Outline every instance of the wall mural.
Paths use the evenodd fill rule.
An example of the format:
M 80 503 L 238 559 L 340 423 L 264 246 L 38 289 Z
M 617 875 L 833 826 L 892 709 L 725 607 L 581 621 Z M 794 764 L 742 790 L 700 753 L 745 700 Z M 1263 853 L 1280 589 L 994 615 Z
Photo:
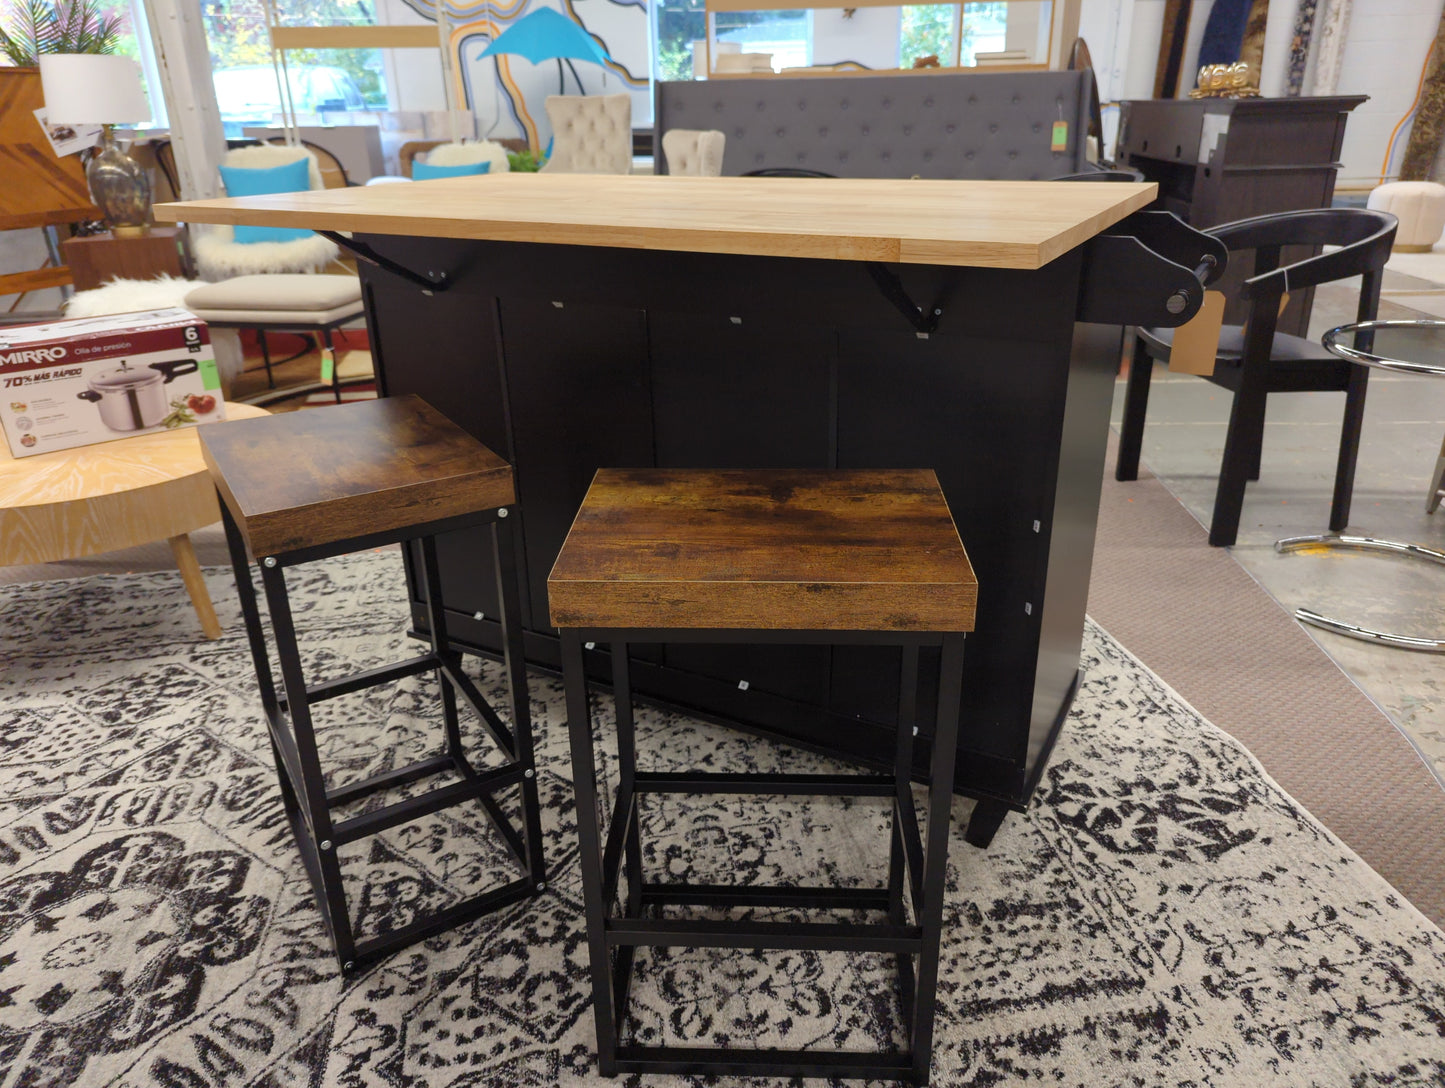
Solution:
M 517 56 L 480 57 L 481 52 L 514 22 L 538 7 L 551 6 L 580 25 L 612 58 L 606 66 L 579 62 L 576 68 L 586 93 L 632 93 L 634 122 L 650 116 L 648 0 L 560 0 L 549 4 L 538 0 L 445 0 L 456 83 L 452 89 L 453 100 L 477 114 L 479 136 L 494 138 L 524 137 L 532 147 L 545 149 L 551 136 L 542 103 L 547 95 L 560 93 L 555 63 L 535 65 Z M 406 5 L 426 21 L 435 22 L 435 8 L 424 0 L 405 0 Z M 576 93 L 568 71 L 567 93 Z

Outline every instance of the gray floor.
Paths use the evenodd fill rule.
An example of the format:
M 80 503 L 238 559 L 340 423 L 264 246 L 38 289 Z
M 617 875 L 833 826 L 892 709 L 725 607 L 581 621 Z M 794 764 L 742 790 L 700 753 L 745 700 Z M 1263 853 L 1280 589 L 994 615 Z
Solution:
M 1276 538 L 1326 532 L 1344 394 L 1308 393 L 1270 396 L 1260 481 L 1249 484 L 1234 558 L 1287 609 L 1303 606 L 1371 628 L 1445 639 L 1445 568 L 1416 560 L 1347 552 L 1276 554 Z M 1349 532 L 1445 549 L 1445 508 L 1432 516 L 1425 513 L 1425 493 L 1445 432 L 1445 380 L 1394 375 L 1372 372 Z M 1230 403 L 1230 393 L 1198 378 L 1155 370 L 1144 439 L 1142 459 L 1203 526 L 1211 516 Z M 1445 783 L 1445 656 L 1397 650 L 1311 629 L 1318 644 L 1398 723 Z M 1445 290 L 1427 281 L 1387 272 L 1381 317 L 1433 316 L 1445 310 Z M 1316 298 L 1312 334 L 1353 318 L 1354 295 L 1348 288 L 1331 287 Z M 1123 382 L 1116 387 L 1114 423 L 1117 429 L 1123 398 Z

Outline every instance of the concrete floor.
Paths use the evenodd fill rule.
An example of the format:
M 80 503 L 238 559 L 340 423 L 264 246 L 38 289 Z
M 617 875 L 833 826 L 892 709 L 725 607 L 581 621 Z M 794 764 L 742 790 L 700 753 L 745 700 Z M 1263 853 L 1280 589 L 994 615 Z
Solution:
M 1353 552 L 1275 553 L 1277 538 L 1326 532 L 1344 394 L 1303 393 L 1270 396 L 1260 481 L 1248 485 L 1235 559 L 1289 611 L 1301 605 L 1369 628 L 1445 639 L 1445 568 L 1423 561 Z M 1425 514 L 1425 492 L 1445 433 L 1445 380 L 1375 372 L 1371 375 L 1349 532 L 1445 549 L 1445 507 L 1434 515 Z M 1211 516 L 1232 394 L 1203 380 L 1155 368 L 1142 452 L 1143 461 L 1204 527 Z M 1392 649 L 1307 627 L 1319 645 L 1401 726 L 1445 785 L 1445 656 Z M 1445 317 L 1445 273 L 1438 282 L 1387 270 L 1381 318 Z M 1312 336 L 1353 319 L 1356 295 L 1348 285 L 1331 285 L 1318 292 L 1311 325 Z M 1114 427 L 1122 416 L 1123 382 L 1116 385 Z

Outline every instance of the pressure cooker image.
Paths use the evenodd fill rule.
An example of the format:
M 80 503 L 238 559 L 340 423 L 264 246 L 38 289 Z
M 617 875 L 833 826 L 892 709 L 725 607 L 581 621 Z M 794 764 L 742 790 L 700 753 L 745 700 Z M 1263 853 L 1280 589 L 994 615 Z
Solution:
M 114 431 L 126 432 L 154 427 L 162 423 L 170 411 L 164 387 L 177 376 L 195 372 L 199 365 L 193 358 L 152 363 L 143 368 L 132 368 L 123 360 L 118 368 L 101 373 L 90 379 L 88 390 L 77 394 L 78 398 L 97 404 L 103 425 Z

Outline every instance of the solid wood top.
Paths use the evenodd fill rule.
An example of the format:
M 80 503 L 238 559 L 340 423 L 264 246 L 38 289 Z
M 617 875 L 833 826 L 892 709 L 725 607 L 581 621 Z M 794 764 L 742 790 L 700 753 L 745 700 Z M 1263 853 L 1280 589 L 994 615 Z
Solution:
M 194 426 L 154 432 L 76 448 L 15 459 L 4 442 L 0 440 L 0 511 L 88 500 L 102 496 L 160 486 L 208 471 L 200 447 L 200 431 L 223 423 L 219 421 Z M 265 410 L 248 405 L 227 403 L 224 408 L 228 419 L 247 419 L 269 416 Z
M 1086 184 L 1051 182 L 571 175 L 509 173 L 401 184 L 155 205 L 157 220 L 298 227 L 362 233 L 883 262 L 1035 269 L 1064 254 L 1155 198 L 1154 183 Z
M 204 456 L 218 490 L 256 558 L 400 529 L 513 504 L 514 492 L 510 465 L 418 397 L 406 396 L 345 404 L 214 426 L 201 437 Z
M 596 474 L 547 582 L 553 626 L 581 628 L 682 628 L 960 632 L 973 629 L 977 582 L 933 470 L 781 470 L 751 471 L 603 469 Z

